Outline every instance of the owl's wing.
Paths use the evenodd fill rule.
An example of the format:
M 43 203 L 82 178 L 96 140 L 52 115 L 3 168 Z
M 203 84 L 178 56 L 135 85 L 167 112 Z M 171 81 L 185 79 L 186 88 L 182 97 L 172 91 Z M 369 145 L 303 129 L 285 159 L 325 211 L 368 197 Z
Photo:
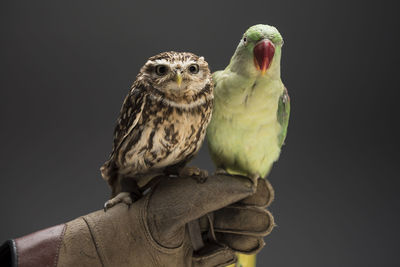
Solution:
M 114 140 L 113 149 L 112 153 L 116 152 L 120 146 L 124 141 L 130 134 L 137 124 L 141 116 L 145 103 L 144 91 L 141 86 L 136 86 L 134 85 L 129 93 L 124 100 L 120 113 L 117 124 L 114 130 Z
M 146 101 L 145 92 L 142 85 L 136 82 L 132 86 L 132 88 L 128 95 L 125 97 L 119 116 L 117 123 L 114 130 L 114 137 L 113 148 L 109 160 L 101 167 L 101 171 L 102 175 L 105 180 L 109 181 L 114 174 L 114 159 L 120 147 L 133 130 L 137 124 L 141 116 Z
M 290 109 L 290 100 L 287 89 L 288 88 L 284 87 L 284 91 L 282 95 L 281 95 L 279 99 L 277 117 L 278 121 L 281 126 L 281 133 L 280 131 L 278 138 L 280 148 L 284 143 L 287 133 L 287 129 L 289 121 Z

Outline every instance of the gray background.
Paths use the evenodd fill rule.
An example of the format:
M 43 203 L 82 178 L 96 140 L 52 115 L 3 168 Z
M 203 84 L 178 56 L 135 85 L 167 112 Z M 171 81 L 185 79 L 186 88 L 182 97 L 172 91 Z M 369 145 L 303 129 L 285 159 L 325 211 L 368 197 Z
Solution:
M 259 266 L 400 266 L 399 247 L 400 209 L 398 163 L 399 136 L 397 111 L 399 55 L 397 8 L 385 1 L 245 1 L 234 3 L 215 1 L 165 1 L 162 5 L 146 1 L 38 1 L 0 1 L 0 172 L 0 241 L 67 221 L 100 208 L 109 195 L 109 189 L 100 177 L 99 168 L 110 153 L 113 127 L 123 99 L 140 68 L 149 56 L 168 50 L 189 51 L 205 56 L 213 71 L 226 67 L 243 32 L 252 24 L 265 23 L 277 26 L 285 40 L 282 62 L 282 78 L 289 90 L 292 101 L 292 112 L 287 143 L 269 178 L 275 188 L 277 197 L 271 208 L 278 226 L 266 240 L 267 246 L 259 256 Z M 205 145 L 194 163 L 212 171 L 213 167 Z

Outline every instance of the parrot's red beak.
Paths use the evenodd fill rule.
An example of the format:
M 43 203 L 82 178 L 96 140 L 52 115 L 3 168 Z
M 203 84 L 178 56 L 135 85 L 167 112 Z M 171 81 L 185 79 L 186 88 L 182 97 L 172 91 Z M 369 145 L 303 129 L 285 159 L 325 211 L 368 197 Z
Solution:
M 259 42 L 258 42 L 254 48 L 253 52 L 254 56 L 254 60 L 256 68 L 261 71 L 261 72 L 263 76 L 269 67 L 273 58 L 275 51 L 275 47 L 273 43 L 269 40 L 268 39 L 264 39 Z

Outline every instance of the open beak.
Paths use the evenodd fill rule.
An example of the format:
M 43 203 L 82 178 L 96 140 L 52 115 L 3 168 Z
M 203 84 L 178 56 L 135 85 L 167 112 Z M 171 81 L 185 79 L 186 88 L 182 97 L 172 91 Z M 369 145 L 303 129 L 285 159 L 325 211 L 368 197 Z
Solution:
M 175 78 L 178 85 L 178 87 L 180 87 L 182 82 L 182 74 L 179 72 L 177 72 Z
M 255 65 L 257 69 L 261 71 L 262 75 L 264 75 L 269 67 L 272 61 L 275 51 L 275 47 L 273 43 L 269 40 L 267 39 L 263 39 L 257 43 L 253 50 L 254 60 Z

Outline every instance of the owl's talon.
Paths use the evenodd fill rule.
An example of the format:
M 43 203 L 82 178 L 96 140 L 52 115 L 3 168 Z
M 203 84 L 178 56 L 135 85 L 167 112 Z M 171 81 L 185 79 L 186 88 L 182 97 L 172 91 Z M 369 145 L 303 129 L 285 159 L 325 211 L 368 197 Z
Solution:
M 202 183 L 206 182 L 206 181 L 208 178 L 208 174 L 207 172 L 205 173 L 201 173 L 200 175 L 196 176 L 192 176 L 192 178 L 196 180 L 198 183 Z
M 134 201 L 138 200 L 136 198 L 134 199 L 131 198 L 131 193 L 129 192 L 122 192 L 118 194 L 118 195 L 111 199 L 107 201 L 104 205 L 104 211 L 106 211 L 116 205 L 120 203 L 124 203 L 124 204 L 128 205 L 129 208 Z
M 189 176 L 194 179 L 199 183 L 203 183 L 207 180 L 208 176 L 208 171 L 197 167 L 185 167 L 179 172 L 179 176 Z

